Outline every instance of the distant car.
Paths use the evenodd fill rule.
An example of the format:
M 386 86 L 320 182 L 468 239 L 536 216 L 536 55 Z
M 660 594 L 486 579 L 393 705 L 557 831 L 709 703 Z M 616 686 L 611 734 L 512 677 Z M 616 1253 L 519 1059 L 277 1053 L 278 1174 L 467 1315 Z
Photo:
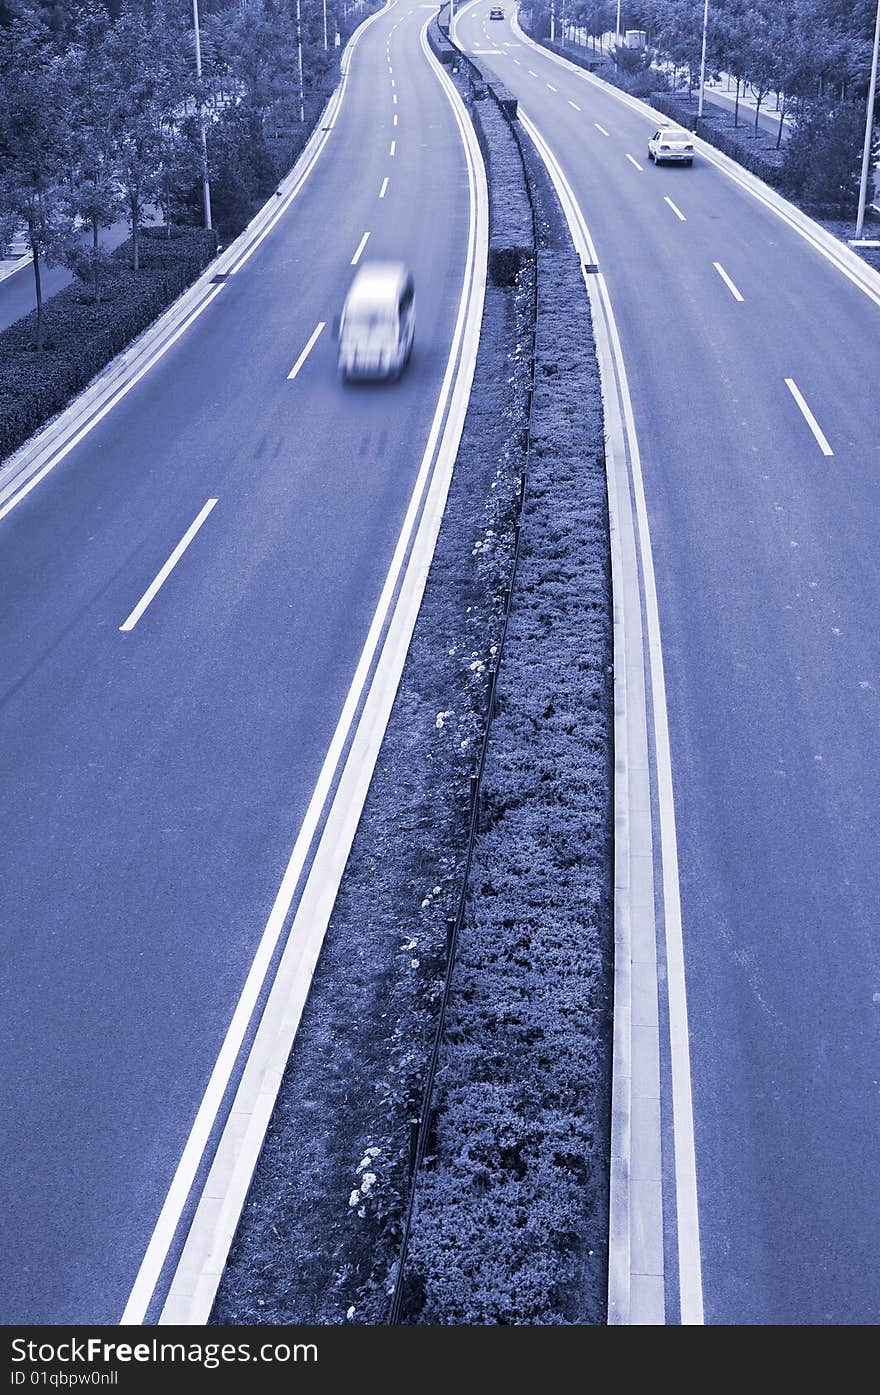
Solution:
M 503 20 L 505 16 L 504 9 L 501 7 L 493 7 L 490 9 L 489 18 L 492 20 Z
M 657 129 L 648 141 L 648 157 L 658 165 L 663 162 L 680 163 L 689 165 L 693 164 L 694 152 L 693 136 L 691 132 L 683 128 L 671 126 L 665 126 Z

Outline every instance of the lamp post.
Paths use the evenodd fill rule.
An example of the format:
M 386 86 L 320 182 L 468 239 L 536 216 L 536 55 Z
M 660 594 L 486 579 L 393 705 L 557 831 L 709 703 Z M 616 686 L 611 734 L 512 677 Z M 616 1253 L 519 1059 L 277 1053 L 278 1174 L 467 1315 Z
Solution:
M 555 39 L 555 0 L 550 0 L 550 39 L 552 43 Z
M 301 10 L 301 0 L 296 1 L 296 26 L 298 61 L 299 97 L 300 124 L 304 125 L 304 97 L 303 74 L 302 41 Z
M 200 93 L 199 108 L 200 139 L 202 148 L 203 170 L 203 201 L 205 229 L 212 230 L 212 221 L 210 185 L 208 175 L 206 131 L 205 125 L 204 112 Z M 198 0 L 193 0 L 193 11 L 195 39 L 196 75 L 201 86 L 202 72 Z
M 615 40 L 616 46 L 620 47 L 621 27 L 620 29 L 621 19 L 621 0 L 617 0 L 616 15 Z
M 708 6 L 709 0 L 704 0 L 704 7 L 702 37 L 700 68 L 700 80 L 698 104 L 698 119 L 702 117 L 703 110 L 707 41 L 708 13 Z
M 871 72 L 867 104 L 865 136 L 862 162 L 856 231 L 856 239 L 861 239 L 863 230 L 868 182 L 869 178 L 874 105 L 876 92 L 878 65 L 878 51 L 880 51 L 880 0 L 878 1 L 874 35 Z
M 323 45 L 326 53 L 328 47 L 327 11 L 327 0 L 323 0 Z

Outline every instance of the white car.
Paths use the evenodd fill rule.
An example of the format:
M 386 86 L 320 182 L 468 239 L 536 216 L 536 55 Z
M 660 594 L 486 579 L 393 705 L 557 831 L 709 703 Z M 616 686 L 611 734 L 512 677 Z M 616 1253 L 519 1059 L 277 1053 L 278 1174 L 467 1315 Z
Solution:
M 348 293 L 338 328 L 338 368 L 343 380 L 356 378 L 397 379 L 410 357 L 414 340 L 415 300 L 413 276 L 402 262 L 365 262 L 357 273 Z
M 658 165 L 663 162 L 680 163 L 692 165 L 694 156 L 693 134 L 684 128 L 672 126 L 664 126 L 657 129 L 648 141 L 648 157 Z

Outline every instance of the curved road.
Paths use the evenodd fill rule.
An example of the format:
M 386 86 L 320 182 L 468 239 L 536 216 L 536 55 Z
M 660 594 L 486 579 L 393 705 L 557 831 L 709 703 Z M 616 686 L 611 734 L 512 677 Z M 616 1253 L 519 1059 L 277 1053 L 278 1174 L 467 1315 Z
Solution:
M 792 229 L 703 157 L 689 168 L 656 168 L 646 160 L 651 121 L 603 87 L 522 41 L 509 20 L 488 22 L 489 5 L 481 0 L 458 18 L 458 40 L 511 88 L 563 168 L 590 228 L 617 317 L 640 443 L 660 611 L 675 800 L 686 971 L 705 1321 L 728 1324 L 872 1324 L 880 1319 L 880 1209 L 876 1168 L 880 1149 L 880 859 L 877 854 L 880 550 L 880 308 Z M 678 1321 L 671 1170 L 674 1140 L 664 1129 L 666 1321 Z M 668 1121 L 668 1059 L 664 1060 L 662 1099 Z
M 426 13 L 410 0 L 398 0 L 361 32 L 336 127 L 304 188 L 280 222 L 196 322 L 76 449 L 0 522 L 0 822 L 3 828 L 0 906 L 4 968 L 0 1020 L 3 1215 L 0 1319 L 5 1323 L 118 1322 L 269 914 L 355 669 L 402 524 L 440 394 L 465 274 L 470 204 L 464 152 L 450 105 L 419 47 Z M 418 293 L 413 362 L 398 385 L 341 386 L 330 329 L 360 257 L 403 257 L 413 269 Z M 197 517 L 204 521 L 134 628 L 121 628 Z M 289 378 L 320 323 L 326 324 L 293 378 Z

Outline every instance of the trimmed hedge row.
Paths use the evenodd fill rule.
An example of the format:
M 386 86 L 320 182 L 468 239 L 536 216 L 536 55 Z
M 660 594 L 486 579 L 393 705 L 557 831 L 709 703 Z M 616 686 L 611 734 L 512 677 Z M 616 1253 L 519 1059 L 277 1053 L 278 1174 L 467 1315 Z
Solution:
M 142 268 L 136 273 L 125 263 L 130 254 L 130 241 L 117 248 L 101 278 L 101 299 L 96 305 L 87 289 L 74 282 L 47 300 L 44 307 L 44 350 L 36 353 L 36 310 L 0 332 L 0 460 L 9 455 L 73 399 L 125 347 L 159 315 L 202 271 L 216 253 L 216 235 L 202 229 L 176 228 L 168 238 L 162 229 L 148 228 L 141 231 Z
M 522 159 L 517 141 L 505 117 L 493 99 L 471 103 L 471 114 L 487 167 L 490 211 L 489 274 L 496 285 L 512 285 L 523 263 L 534 256 L 532 221 L 528 200 L 511 197 L 510 191 L 523 184 Z
M 493 726 L 483 788 L 482 830 L 475 851 L 467 920 L 461 935 L 442 1053 L 432 1155 L 421 1174 L 407 1270 L 407 1306 L 415 1321 L 428 1324 L 523 1324 L 602 1323 L 605 1318 L 612 952 L 611 811 L 613 710 L 610 569 L 601 394 L 583 279 L 558 206 L 543 173 L 530 172 L 541 210 L 542 244 L 538 251 L 538 350 L 522 550 L 499 690 L 502 708 Z

